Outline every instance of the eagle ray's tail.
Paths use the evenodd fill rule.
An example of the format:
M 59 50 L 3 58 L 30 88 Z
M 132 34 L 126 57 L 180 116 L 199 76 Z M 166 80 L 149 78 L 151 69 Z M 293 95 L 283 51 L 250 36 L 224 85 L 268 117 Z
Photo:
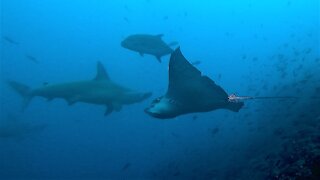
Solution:
M 298 97 L 292 96 L 268 96 L 262 97 L 264 96 L 259 97 L 258 95 L 258 97 L 246 96 L 238 96 L 234 94 L 232 94 L 228 96 L 228 100 L 231 102 L 237 102 L 245 100 L 247 100 L 252 99 L 250 100 L 259 99 L 299 99 Z

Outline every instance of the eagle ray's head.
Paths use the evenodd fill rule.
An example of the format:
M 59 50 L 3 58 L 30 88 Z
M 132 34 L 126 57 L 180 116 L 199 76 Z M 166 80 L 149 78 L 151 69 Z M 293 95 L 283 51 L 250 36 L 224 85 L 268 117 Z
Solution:
M 173 118 L 180 114 L 179 103 L 169 98 L 163 96 L 153 100 L 149 107 L 145 109 L 145 112 L 151 116 L 157 118 L 162 119 L 166 119 Z

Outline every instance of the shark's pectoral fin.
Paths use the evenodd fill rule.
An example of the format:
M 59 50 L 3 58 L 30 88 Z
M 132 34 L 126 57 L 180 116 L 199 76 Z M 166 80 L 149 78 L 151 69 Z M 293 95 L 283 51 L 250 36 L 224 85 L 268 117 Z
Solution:
M 158 62 L 162 63 L 161 62 L 161 56 L 154 56 L 157 58 Z
M 105 116 L 106 116 L 110 114 L 114 111 L 118 111 L 117 112 L 121 110 L 122 109 L 122 105 L 120 103 L 114 102 L 110 105 L 107 105 L 107 108 L 105 112 Z
M 113 106 L 109 105 L 108 104 L 104 115 L 107 116 L 113 112 Z
M 49 97 L 47 99 L 48 103 L 49 102 L 53 100 L 55 98 Z
M 119 111 L 122 109 L 122 105 L 120 104 L 121 103 L 116 102 L 112 103 L 112 106 L 114 110 L 118 112 Z
M 72 105 L 74 104 L 78 101 L 78 97 L 75 97 L 71 98 L 65 99 L 70 107 Z

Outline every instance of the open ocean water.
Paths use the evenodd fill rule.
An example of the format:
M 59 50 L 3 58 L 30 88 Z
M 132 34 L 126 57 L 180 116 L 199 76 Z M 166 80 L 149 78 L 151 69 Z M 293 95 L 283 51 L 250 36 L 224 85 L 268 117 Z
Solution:
M 54 179 L 58 180 L 135 179 L 255 180 L 264 179 L 320 179 L 320 0 L 229 0 L 225 1 L 207 0 L 0 0 L 0 50 L 0 180 L 37 180 Z M 237 113 L 219 106 L 206 112 L 188 112 L 164 119 L 147 111 L 147 107 L 154 108 L 154 103 L 167 92 L 170 72 L 170 88 L 181 88 L 168 102 L 172 105 L 183 106 L 189 102 L 193 108 L 200 107 L 202 100 L 216 101 L 212 89 L 194 85 L 200 80 L 191 75 L 192 66 L 177 65 L 169 68 L 169 60 L 175 65 L 174 54 L 180 49 L 187 61 L 222 88 L 228 95 L 235 94 L 245 99 L 235 101 L 244 104 Z M 202 96 L 200 104 L 194 102 Z M 179 82 L 185 82 L 183 88 Z M 192 87 L 199 87 L 196 92 Z

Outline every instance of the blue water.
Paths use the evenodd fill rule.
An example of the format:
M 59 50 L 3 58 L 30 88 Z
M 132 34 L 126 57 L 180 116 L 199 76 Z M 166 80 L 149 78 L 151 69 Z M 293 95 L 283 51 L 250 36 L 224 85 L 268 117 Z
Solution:
M 22 121 L 30 126 L 45 125 L 45 128 L 27 130 L 17 136 L 0 137 L 0 179 L 261 179 L 309 177 L 319 177 L 320 149 L 320 59 L 320 5 L 318 0 L 264 0 L 260 1 L 240 0 L 221 1 L 193 0 L 124 0 L 114 1 L 92 0 L 0 0 L 1 28 L 1 69 L 0 82 L 1 106 L 1 124 L 10 121 Z M 230 93 L 249 96 L 296 96 L 297 100 L 254 100 L 245 102 L 245 107 L 237 113 L 224 110 L 184 115 L 168 120 L 161 120 L 150 117 L 143 111 L 153 99 L 164 94 L 167 89 L 169 55 L 164 57 L 161 64 L 153 57 L 148 55 L 142 56 L 119 45 L 126 36 L 137 34 L 164 34 L 163 40 L 168 43 L 177 41 L 185 57 L 190 61 L 201 61 L 197 68 Z M 34 98 L 26 110 L 21 112 L 21 98 L 4 83 L 9 79 L 25 83 L 34 88 L 41 87 L 45 82 L 50 84 L 90 79 L 96 75 L 96 61 L 101 61 L 105 66 L 111 79 L 118 83 L 136 90 L 153 92 L 153 97 L 137 104 L 124 106 L 122 110 L 105 117 L 105 107 L 81 103 L 69 107 L 64 100 L 58 99 L 48 102 L 42 98 Z M 25 55 L 36 57 L 36 63 Z

